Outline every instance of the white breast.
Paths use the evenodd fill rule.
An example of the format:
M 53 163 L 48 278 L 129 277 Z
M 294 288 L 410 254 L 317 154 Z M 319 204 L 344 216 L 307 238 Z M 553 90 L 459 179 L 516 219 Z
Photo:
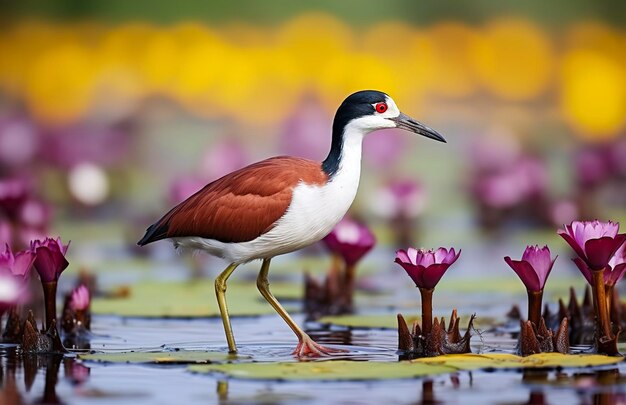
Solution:
M 341 159 L 338 170 L 325 185 L 319 186 L 300 183 L 294 189 L 291 203 L 283 217 L 279 219 L 270 231 L 251 241 L 238 243 L 225 243 L 215 240 L 196 237 L 175 238 L 174 243 L 181 246 L 204 250 L 213 255 L 223 258 L 232 263 L 244 263 L 255 259 L 268 258 L 294 251 L 316 242 L 326 236 L 343 217 L 350 207 L 356 195 L 359 183 L 361 166 L 362 131 L 345 132 Z

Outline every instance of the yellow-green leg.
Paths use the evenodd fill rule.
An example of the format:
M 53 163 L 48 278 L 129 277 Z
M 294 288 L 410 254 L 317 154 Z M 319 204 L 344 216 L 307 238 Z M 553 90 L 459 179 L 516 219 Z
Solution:
M 236 353 L 237 350 L 231 326 L 225 295 L 227 287 L 227 281 L 230 276 L 237 267 L 239 265 L 232 263 L 215 279 L 215 289 L 219 308 L 229 349 L 229 353 Z
M 272 294 L 269 288 L 268 274 L 270 261 L 272 259 L 264 259 L 262 265 L 260 272 L 257 279 L 257 287 L 262 295 L 288 325 L 299 339 L 299 343 L 293 353 L 298 356 L 314 356 L 327 355 L 336 352 L 342 352 L 342 350 L 332 349 L 326 348 L 316 343 L 296 324 L 287 312 Z

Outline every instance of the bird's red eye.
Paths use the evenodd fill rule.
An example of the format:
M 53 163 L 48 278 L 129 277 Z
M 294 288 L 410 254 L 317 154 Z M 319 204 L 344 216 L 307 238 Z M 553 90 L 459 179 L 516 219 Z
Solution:
M 384 102 L 380 102 L 375 105 L 375 108 L 378 113 L 384 113 L 388 108 L 387 104 Z

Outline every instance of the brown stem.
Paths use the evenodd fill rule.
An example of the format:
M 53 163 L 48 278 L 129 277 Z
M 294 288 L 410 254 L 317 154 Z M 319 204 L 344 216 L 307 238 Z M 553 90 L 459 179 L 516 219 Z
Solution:
M 540 321 L 541 317 L 542 303 L 543 290 L 535 291 L 527 290 L 528 300 L 528 319 L 538 328 Z
M 51 282 L 42 282 L 43 290 L 44 294 L 45 312 L 45 330 L 48 330 L 52 324 L 52 320 L 56 320 L 56 296 L 57 284 L 56 280 Z
M 597 327 L 599 338 L 606 337 L 610 338 L 612 335 L 610 325 L 610 321 L 608 315 L 608 311 L 606 307 L 607 302 L 606 297 L 604 281 L 604 269 L 592 271 L 593 277 L 593 293 L 596 312 Z
M 604 287 L 605 289 L 605 294 L 606 306 L 607 316 L 609 320 L 609 326 L 611 322 L 611 316 L 612 300 L 614 293 L 614 285 L 607 284 L 606 283 Z
M 429 335 L 432 329 L 432 297 L 434 289 L 419 288 L 421 296 L 422 310 L 422 334 L 425 336 Z

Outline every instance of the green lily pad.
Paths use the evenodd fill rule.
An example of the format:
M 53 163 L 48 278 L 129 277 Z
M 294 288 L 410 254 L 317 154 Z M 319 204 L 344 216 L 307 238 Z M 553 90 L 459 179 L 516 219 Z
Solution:
M 219 309 L 217 304 L 213 280 L 201 280 L 190 282 L 156 282 L 152 281 L 139 283 L 131 287 L 128 297 L 102 298 L 95 298 L 92 303 L 92 312 L 96 314 L 113 314 L 123 316 L 146 317 L 202 317 L 219 316 Z M 276 313 L 273 309 L 261 296 L 254 283 L 238 283 L 234 282 L 229 284 L 226 296 L 230 315 L 236 316 L 252 316 Z M 281 297 L 294 297 L 302 293 L 302 288 L 296 285 L 283 283 L 276 283 L 271 286 L 275 295 Z M 291 312 L 299 310 L 288 303 L 284 306 Z
M 580 368 L 615 364 L 623 361 L 623 357 L 611 357 L 603 355 L 575 355 L 555 353 L 542 353 L 524 357 L 511 354 L 501 353 L 495 353 L 493 354 L 471 354 L 449 355 L 411 360 L 415 363 L 438 365 L 455 368 L 458 370 L 466 370 L 494 368 L 501 369 L 522 369 L 545 368 Z
M 271 380 L 286 380 L 290 381 L 313 380 L 347 381 L 354 380 L 381 380 L 414 378 L 423 376 L 449 373 L 457 371 L 452 367 L 435 364 L 421 364 L 406 362 L 366 362 L 340 360 L 336 361 L 287 362 L 279 363 L 243 363 L 233 364 L 195 365 L 191 366 L 187 369 L 196 373 L 218 373 L 227 375 L 233 378 Z
M 352 315 L 326 316 L 319 319 L 318 322 L 322 324 L 329 324 L 351 328 L 360 329 L 397 329 L 397 318 L 395 314 L 377 314 L 373 315 Z M 494 320 L 490 318 L 480 317 L 476 317 L 473 326 L 478 328 L 485 325 L 492 324 Z M 410 328 L 414 320 L 422 319 L 416 315 L 405 315 L 404 318 Z M 465 316 L 462 315 L 460 321 L 460 328 L 463 329 L 466 327 L 470 317 L 469 315 Z M 445 317 L 447 323 L 449 320 L 449 316 Z
M 108 353 L 102 353 L 82 354 L 78 356 L 80 360 L 107 363 L 121 363 L 144 364 L 207 364 L 231 362 L 237 360 L 250 359 L 250 357 L 234 355 L 222 352 L 192 351 L 180 350 L 182 351 L 160 352 L 130 352 Z

